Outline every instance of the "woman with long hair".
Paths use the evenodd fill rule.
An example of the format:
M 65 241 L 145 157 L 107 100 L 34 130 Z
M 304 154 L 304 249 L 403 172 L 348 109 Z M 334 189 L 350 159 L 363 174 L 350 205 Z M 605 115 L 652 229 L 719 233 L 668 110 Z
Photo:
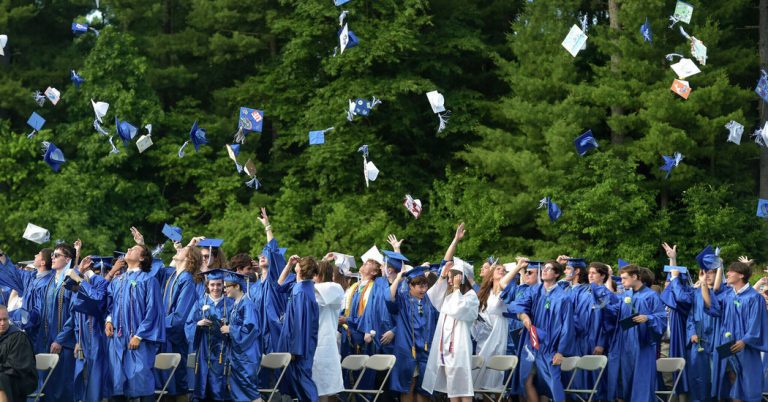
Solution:
M 332 263 L 324 259 L 317 263 L 318 271 L 313 279 L 315 283 L 314 287 L 315 295 L 319 309 L 319 317 L 318 340 L 312 368 L 312 379 L 317 387 L 317 391 L 321 401 L 328 401 L 330 396 L 341 392 L 344 388 L 341 366 L 341 359 L 337 342 L 338 316 L 344 301 L 344 290 L 341 285 L 333 281 L 334 271 L 338 271 Z

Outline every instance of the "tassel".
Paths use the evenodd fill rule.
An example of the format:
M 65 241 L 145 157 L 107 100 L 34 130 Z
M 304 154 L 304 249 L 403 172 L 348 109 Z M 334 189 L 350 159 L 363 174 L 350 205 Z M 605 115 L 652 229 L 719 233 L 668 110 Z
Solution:
M 185 141 L 181 147 L 178 152 L 178 156 L 179 158 L 183 158 L 185 155 L 184 151 L 183 151 L 186 146 L 188 145 L 189 141 Z
M 114 154 L 118 154 L 120 152 L 116 147 L 113 141 L 113 136 L 110 136 L 109 138 L 109 142 L 111 146 L 112 149 L 111 149 L 110 153 Z
M 371 102 L 370 109 L 372 109 L 379 104 L 383 103 L 373 95 Z
M 99 119 L 95 119 L 93 123 L 93 128 L 94 126 L 95 130 L 101 134 L 106 136 L 109 135 L 108 131 L 107 131 L 103 128 L 98 120 Z
M 245 140 L 245 134 L 242 128 L 243 127 L 239 127 L 237 132 L 235 133 L 233 141 L 236 143 L 243 144 Z
M 415 360 L 416 357 L 416 350 L 415 346 L 412 346 L 412 355 Z
M 344 21 L 349 13 L 349 11 L 347 10 L 343 10 L 339 16 L 339 26 L 342 27 L 343 27 Z
M 673 61 L 674 57 L 685 57 L 681 54 L 673 53 L 670 53 L 665 56 L 666 59 L 671 62 Z
M 100 34 L 99 31 L 91 27 L 89 27 L 89 31 L 90 29 L 93 33 L 94 31 L 94 33 L 97 38 Z
M 256 177 L 253 177 L 252 179 L 246 182 L 245 181 L 246 186 L 247 186 L 256 190 L 257 190 L 261 187 L 261 183 L 259 181 Z
M 36 103 L 41 107 L 45 105 L 46 97 L 39 91 L 35 91 L 33 94 L 33 98 Z
M 33 137 L 37 134 L 37 130 L 34 130 L 28 134 L 27 137 L 29 139 Z
M 439 119 L 439 126 L 437 132 L 439 133 L 445 129 L 449 119 L 451 115 L 451 111 L 447 110 L 445 112 L 437 114 Z
M 691 38 L 689 34 L 687 34 L 687 33 L 681 25 L 679 28 L 679 30 L 682 36 L 684 36 L 686 39 L 691 40 Z

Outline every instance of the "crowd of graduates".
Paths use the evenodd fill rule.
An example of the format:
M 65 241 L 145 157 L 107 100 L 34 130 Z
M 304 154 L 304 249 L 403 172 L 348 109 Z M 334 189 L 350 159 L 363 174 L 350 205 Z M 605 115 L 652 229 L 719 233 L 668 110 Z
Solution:
M 662 244 L 670 260 L 658 282 L 651 270 L 631 264 L 617 268 L 564 255 L 545 262 L 519 257 L 506 265 L 491 257 L 483 263 L 476 280 L 474 266 L 454 255 L 466 231 L 460 223 L 441 263 L 410 266 L 395 235 L 387 238 L 393 250 L 380 252 L 375 246 L 364 255 L 358 272 L 351 272 L 348 256 L 332 252 L 319 259 L 286 255 L 274 236 L 265 210 L 260 219 L 266 234 L 266 244 L 256 259 L 243 252 L 227 260 L 219 243 L 193 238 L 186 247 L 176 241 L 176 252 L 169 266 L 154 257 L 137 229 L 131 228 L 136 244 L 118 258 L 80 257 L 81 241 L 40 250 L 31 264 L 16 266 L 6 254 L 0 253 L 0 287 L 13 325 L 26 333 L 36 353 L 57 353 L 60 360 L 44 390 L 46 401 L 154 400 L 154 391 L 164 386 L 170 373 L 153 369 L 157 353 L 195 354 L 194 367 L 178 369 L 168 383 L 168 400 L 186 400 L 190 388 L 195 401 L 257 401 L 263 396 L 258 391 L 276 384 L 277 372 L 260 368 L 263 355 L 275 352 L 290 353 L 291 361 L 278 392 L 301 401 L 329 400 L 353 385 L 339 362 L 350 354 L 393 354 L 397 361 L 384 386 L 386 400 L 423 401 L 446 397 L 453 401 L 471 401 L 477 388 L 499 388 L 510 374 L 509 400 L 538 401 L 541 396 L 558 402 L 569 399 L 564 391 L 571 374 L 559 370 L 565 356 L 606 355 L 608 362 L 593 400 L 654 401 L 656 390 L 667 385 L 655 370 L 658 356 L 681 357 L 687 362 L 676 391 L 693 401 L 733 400 L 758 402 L 767 386 L 768 296 L 765 277 L 750 285 L 752 262 L 745 256 L 725 267 L 717 252 L 708 246 L 697 257 L 699 272 L 677 265 L 677 247 Z M 508 373 L 472 368 L 473 354 L 487 359 L 496 355 L 518 355 L 518 366 Z M 357 387 L 375 390 L 385 379 L 367 370 Z M 598 376 L 583 372 L 573 379 L 574 388 L 592 388 Z

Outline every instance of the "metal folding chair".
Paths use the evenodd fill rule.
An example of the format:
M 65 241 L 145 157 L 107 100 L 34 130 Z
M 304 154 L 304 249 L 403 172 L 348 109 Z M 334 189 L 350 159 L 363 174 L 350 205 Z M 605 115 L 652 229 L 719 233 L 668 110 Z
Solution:
M 485 365 L 486 370 L 495 370 L 503 373 L 507 371 L 513 371 L 516 369 L 518 362 L 518 357 L 513 355 L 497 355 L 490 357 Z M 492 389 L 486 388 L 475 388 L 475 393 L 481 395 L 485 399 L 492 401 L 495 399 L 490 396 L 492 395 L 498 395 L 498 399 L 495 400 L 499 402 L 503 399 L 505 395 L 512 377 L 512 375 L 508 375 L 501 388 L 496 388 Z
M 365 362 L 361 372 L 356 381 L 352 389 L 346 389 L 342 391 L 348 394 L 347 402 L 353 399 L 355 395 L 358 395 L 366 401 L 371 402 L 375 402 L 380 395 L 384 393 L 383 389 L 395 364 L 396 358 L 394 355 L 388 355 L 378 354 L 369 357 Z M 359 384 L 366 370 L 382 371 L 386 371 L 384 378 L 377 390 L 364 390 L 358 389 Z M 373 395 L 374 397 L 371 401 L 367 395 Z
M 42 353 L 35 355 L 36 365 L 36 369 L 39 371 L 47 371 L 46 376 L 40 388 L 31 394 L 28 395 L 27 398 L 34 398 L 35 402 L 45 395 L 43 392 L 59 360 L 59 354 L 48 354 Z
M 682 375 L 686 363 L 684 358 L 659 358 L 656 362 L 656 370 L 660 373 L 676 373 L 672 388 L 668 391 L 656 391 L 656 398 L 661 402 L 670 402 L 673 396 L 676 392 L 676 388 Z M 661 396 L 666 396 L 666 398 L 662 398 Z
M 157 402 L 160 402 L 161 398 L 167 393 L 166 389 L 172 380 L 176 370 L 181 362 L 181 355 L 177 353 L 160 353 L 155 356 L 154 368 L 158 370 L 171 370 L 170 374 L 163 387 L 162 390 L 156 390 L 154 394 L 158 396 Z
M 607 357 L 602 355 L 586 355 L 581 357 L 577 360 L 570 380 L 565 390 L 564 390 L 566 394 L 572 394 L 581 401 L 591 402 L 597 390 L 605 368 L 607 364 Z M 592 389 L 576 389 L 572 388 L 573 383 L 580 369 L 581 370 L 592 372 L 599 370 L 598 375 L 593 385 Z M 588 394 L 589 398 L 585 400 L 580 394 Z
M 191 371 L 192 374 L 190 375 L 190 371 L 186 372 L 188 373 L 187 378 L 189 395 L 194 392 L 195 384 L 194 371 L 196 364 L 196 360 L 197 358 L 196 353 L 189 353 L 187 356 L 186 365 L 186 369 Z
M 278 392 L 280 383 L 290 363 L 291 359 L 290 353 L 272 353 L 262 356 L 260 367 L 275 370 L 280 370 L 280 374 L 273 388 L 269 389 L 260 389 L 259 392 L 263 394 L 269 393 L 270 395 L 266 402 L 271 402 L 272 399 L 276 392 Z

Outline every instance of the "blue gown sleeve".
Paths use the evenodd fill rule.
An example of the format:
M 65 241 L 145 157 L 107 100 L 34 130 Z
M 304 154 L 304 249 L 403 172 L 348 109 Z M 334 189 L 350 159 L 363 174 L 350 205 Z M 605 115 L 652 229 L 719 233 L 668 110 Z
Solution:
M 644 323 L 638 324 L 638 339 L 641 344 L 649 344 L 653 341 L 660 339 L 666 328 L 667 317 L 664 305 L 658 295 L 654 291 L 650 290 L 649 296 L 638 303 L 638 313 L 646 315 L 649 319 Z
M 280 293 L 284 293 L 289 294 L 293 291 L 293 286 L 296 282 L 296 275 L 292 273 L 287 276 L 282 285 L 277 285 L 277 291 Z
M 768 312 L 763 297 L 758 294 L 754 297 L 748 298 L 747 319 L 747 324 L 744 336 L 741 340 L 749 347 L 768 353 L 768 323 Z
M 136 285 L 143 287 L 146 306 L 146 314 L 140 322 L 135 335 L 145 340 L 160 342 L 165 341 L 165 327 L 163 321 L 163 309 L 162 296 L 159 283 L 154 278 L 147 275 L 144 280 Z
M 662 293 L 661 298 L 662 302 L 668 307 L 682 314 L 687 314 L 689 313 L 693 303 L 693 297 L 692 288 L 682 282 L 682 278 L 679 276 L 672 279 Z
M 576 349 L 574 340 L 578 335 L 574 333 L 574 316 L 573 305 L 574 299 L 566 296 L 562 299 L 561 314 L 561 321 L 559 331 L 559 339 L 557 347 L 553 349 L 564 356 L 579 355 Z
M 187 316 L 184 327 L 184 332 L 187 340 L 190 346 L 190 352 L 194 352 L 198 349 L 199 333 L 197 323 L 202 317 L 202 307 L 203 299 L 201 299 L 195 303 Z
M 254 306 L 244 305 L 241 310 L 243 315 L 243 320 L 241 324 L 238 320 L 230 320 L 230 337 L 232 341 L 232 347 L 234 352 L 240 354 L 247 353 L 257 355 L 260 360 L 261 354 L 257 341 L 260 335 L 260 326 L 253 307 Z
M 288 327 L 288 332 L 287 336 L 295 341 L 289 343 L 289 347 L 288 352 L 295 356 L 304 356 L 310 353 L 310 344 L 312 324 L 318 322 L 319 318 L 317 315 L 317 311 L 310 308 L 311 301 L 302 291 L 294 296 L 293 306 L 290 319 Z
M 75 342 L 74 330 L 75 324 L 74 302 L 74 298 L 70 298 L 68 305 L 65 308 L 69 309 L 69 313 L 67 319 L 62 326 L 62 328 L 56 336 L 53 341 L 61 345 L 73 345 Z
M 517 320 L 517 314 L 524 313 L 530 315 L 534 302 L 535 302 L 534 298 L 538 290 L 541 285 L 536 285 L 531 287 L 525 292 L 524 292 L 511 303 L 507 305 L 507 309 L 509 313 L 513 315 L 512 318 Z
M 188 313 L 196 301 L 196 286 L 191 274 L 184 272 L 175 295 L 176 297 L 165 316 L 166 338 L 172 340 L 178 343 L 186 336 L 184 329 Z
M 0 266 L 0 286 L 4 286 L 16 290 L 19 295 L 23 296 L 26 290 L 30 285 L 32 281 L 35 277 L 36 273 L 31 271 L 25 271 L 17 269 L 12 262 L 10 258 L 6 257 L 6 263 L 1 265 Z

